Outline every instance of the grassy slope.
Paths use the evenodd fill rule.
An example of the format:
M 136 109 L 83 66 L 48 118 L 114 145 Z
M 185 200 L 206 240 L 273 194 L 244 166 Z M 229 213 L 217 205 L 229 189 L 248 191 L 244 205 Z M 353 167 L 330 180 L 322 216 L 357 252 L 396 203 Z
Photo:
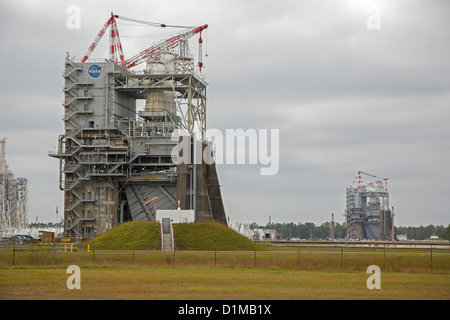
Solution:
M 199 222 L 191 224 L 174 224 L 173 227 L 175 239 L 176 250 L 214 250 L 217 244 L 217 250 L 254 250 L 254 246 L 253 242 L 222 224 L 213 222 Z
M 133 242 L 135 249 L 140 250 L 144 249 L 149 250 L 160 250 L 160 224 L 155 222 L 145 221 L 138 221 L 136 222 L 128 222 L 114 228 L 99 236 L 94 239 L 95 245 L 95 249 L 106 250 L 129 250 L 133 248 Z M 90 244 L 92 247 L 92 240 Z
M 214 250 L 217 243 L 217 250 L 253 250 L 254 246 L 253 242 L 225 226 L 219 223 L 209 222 L 197 222 L 199 223 L 181 224 L 173 224 L 175 239 L 176 250 Z M 160 231 L 160 224 L 155 222 L 142 221 L 136 222 L 128 222 L 110 230 L 94 239 L 95 245 L 95 249 L 103 250 L 129 250 L 133 248 L 133 241 L 135 249 L 160 250 L 161 246 Z M 92 247 L 92 240 L 89 245 Z

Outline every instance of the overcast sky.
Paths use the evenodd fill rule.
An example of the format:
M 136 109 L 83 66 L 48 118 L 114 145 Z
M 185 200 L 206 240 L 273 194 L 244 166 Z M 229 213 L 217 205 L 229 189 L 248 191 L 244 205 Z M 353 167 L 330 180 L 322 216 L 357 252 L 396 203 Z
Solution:
M 204 72 L 208 84 L 207 127 L 221 129 L 279 129 L 280 168 L 275 176 L 261 176 L 258 165 L 220 165 L 218 169 L 226 212 L 232 222 L 255 222 L 266 224 L 271 216 L 272 222 L 313 222 L 317 224 L 330 220 L 332 212 L 337 222 L 344 223 L 345 191 L 359 170 L 389 179 L 390 205 L 395 207 L 397 226 L 450 224 L 450 170 L 450 2 L 446 0 L 332 1 L 252 1 L 246 0 L 170 1 L 77 1 L 1 0 L 0 5 L 0 98 L 0 138 L 7 137 L 7 162 L 17 177 L 27 177 L 30 181 L 29 221 L 55 221 L 56 206 L 63 213 L 63 194 L 58 187 L 58 160 L 48 157 L 48 151 L 57 144 L 58 135 L 63 133 L 62 76 L 66 51 L 80 59 L 112 12 L 116 14 L 143 20 L 182 25 L 209 25 L 203 50 L 207 50 Z M 140 28 L 118 21 L 126 59 L 152 44 L 157 39 L 140 37 L 149 34 L 148 28 Z M 67 8 L 72 5 L 80 7 L 80 29 L 69 29 L 66 24 L 68 17 Z M 106 36 L 91 57 L 108 58 Z M 191 49 L 195 51 L 197 38 L 192 38 Z

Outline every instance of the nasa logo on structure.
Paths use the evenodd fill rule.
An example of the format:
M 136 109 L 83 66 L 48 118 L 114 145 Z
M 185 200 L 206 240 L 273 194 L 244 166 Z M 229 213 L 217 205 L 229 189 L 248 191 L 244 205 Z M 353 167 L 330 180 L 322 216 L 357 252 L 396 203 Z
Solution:
M 102 73 L 102 67 L 96 64 L 94 64 L 90 66 L 88 70 L 88 73 L 91 78 L 98 78 Z

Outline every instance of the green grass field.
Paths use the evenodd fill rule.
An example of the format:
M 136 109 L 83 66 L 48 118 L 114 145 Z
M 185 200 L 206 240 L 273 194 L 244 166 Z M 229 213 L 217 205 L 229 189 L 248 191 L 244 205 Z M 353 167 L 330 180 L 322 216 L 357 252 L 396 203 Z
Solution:
M 210 299 L 227 300 L 252 300 L 256 299 L 283 300 L 312 299 L 419 299 L 448 300 L 450 296 L 450 275 L 381 272 L 381 289 L 368 290 L 366 283 L 369 274 L 361 272 L 321 271 L 310 271 L 275 269 L 188 268 L 170 268 L 86 266 L 81 268 L 81 289 L 68 290 L 66 283 L 68 276 L 64 267 L 29 267 L 23 268 L 17 267 L 1 268 L 0 273 L 0 299 L 127 299 L 167 299 L 206 300 Z
M 146 250 L 99 250 L 87 252 L 87 250 L 57 251 L 53 265 L 53 247 L 28 250 L 19 247 L 14 254 L 14 266 L 12 262 L 12 251 L 0 251 L 0 299 L 190 299 L 228 299 L 232 300 L 263 299 L 415 299 L 450 300 L 450 255 L 448 250 L 433 253 L 433 270 L 429 253 L 418 250 L 412 252 L 398 251 L 378 252 L 371 249 L 346 250 L 342 253 L 339 249 L 327 248 L 304 248 L 298 251 L 288 247 L 281 251 L 273 251 L 274 247 L 267 244 L 263 250 L 253 251 L 177 251 L 173 254 Z M 366 273 L 367 267 L 373 263 L 381 267 L 381 290 L 368 290 L 366 280 L 370 275 Z M 81 270 L 81 290 L 68 290 L 65 282 L 69 276 L 66 272 L 68 265 L 78 265 Z
M 61 244 L 8 247 L 0 249 L 0 299 L 131 299 L 244 300 L 277 299 L 282 300 L 315 299 L 412 299 L 450 300 L 450 250 L 404 249 L 333 247 L 288 247 L 254 243 L 221 225 L 212 223 L 181 225 L 174 225 L 176 248 L 175 252 L 164 253 L 160 251 L 160 224 L 147 222 L 122 224 L 90 242 L 78 243 L 73 246 Z M 69 290 L 65 284 L 69 276 L 66 272 L 68 265 L 78 265 L 81 270 L 81 290 Z M 366 272 L 369 265 L 378 265 L 381 270 L 381 290 L 369 290 L 365 284 L 369 276 Z

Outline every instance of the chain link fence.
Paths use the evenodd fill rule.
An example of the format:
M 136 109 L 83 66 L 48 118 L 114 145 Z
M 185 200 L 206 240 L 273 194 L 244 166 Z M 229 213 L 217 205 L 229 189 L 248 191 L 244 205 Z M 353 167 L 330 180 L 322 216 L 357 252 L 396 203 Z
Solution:
M 322 246 L 300 245 L 296 247 L 282 248 L 278 251 L 270 250 L 265 246 L 255 245 L 254 251 L 221 251 L 217 250 L 205 251 L 184 251 L 163 252 L 155 250 L 136 250 L 132 244 L 128 250 L 95 250 L 95 243 L 90 247 L 81 247 L 74 244 L 18 245 L 13 243 L 0 245 L 0 267 L 19 266 L 65 266 L 73 264 L 80 265 L 127 265 L 153 267 L 187 267 L 230 268 L 261 268 L 311 270 L 338 270 L 353 271 L 364 270 L 370 265 L 378 265 L 383 271 L 399 272 L 438 273 L 450 273 L 450 250 L 433 247 L 417 249 L 413 248 L 387 248 L 383 246 L 364 248 L 345 246 Z

